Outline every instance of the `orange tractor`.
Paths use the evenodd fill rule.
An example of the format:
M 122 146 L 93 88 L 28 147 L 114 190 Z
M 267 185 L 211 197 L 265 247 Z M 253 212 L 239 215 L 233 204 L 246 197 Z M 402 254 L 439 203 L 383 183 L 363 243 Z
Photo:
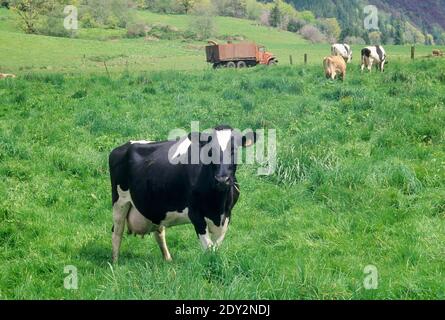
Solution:
M 268 65 L 276 65 L 278 62 L 277 58 L 271 53 L 266 51 L 264 46 L 260 46 L 253 43 L 236 43 L 218 44 L 212 41 L 208 43 L 211 45 L 206 46 L 206 52 L 207 62 L 212 63 L 214 68 L 224 67 L 233 68 L 238 68 L 253 67 L 259 64 Z

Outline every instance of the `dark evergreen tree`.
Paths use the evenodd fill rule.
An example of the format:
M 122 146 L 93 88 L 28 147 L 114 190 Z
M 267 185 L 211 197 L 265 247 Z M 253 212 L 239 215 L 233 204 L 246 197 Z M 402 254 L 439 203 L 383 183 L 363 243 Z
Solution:
M 405 26 L 404 28 L 405 22 L 405 21 L 399 18 L 396 18 L 394 22 L 394 31 L 395 29 L 394 38 L 394 43 L 397 45 L 402 45 L 405 43 L 404 38 Z
M 278 3 L 275 3 L 275 4 L 270 13 L 269 20 L 269 24 L 274 27 L 276 27 L 280 26 L 281 22 L 281 14 L 280 9 Z

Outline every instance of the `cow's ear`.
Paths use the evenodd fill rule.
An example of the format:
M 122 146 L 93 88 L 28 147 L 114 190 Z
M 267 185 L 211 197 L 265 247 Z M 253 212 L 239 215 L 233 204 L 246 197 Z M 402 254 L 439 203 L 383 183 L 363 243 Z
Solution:
M 201 133 L 200 138 L 200 143 L 201 145 L 205 145 L 211 142 L 213 138 L 211 134 L 205 133 Z
M 189 133 L 188 138 L 192 143 L 195 141 L 199 141 L 200 145 L 205 145 L 211 142 L 212 141 L 212 137 L 211 135 L 207 133 L 202 133 L 197 132 L 193 133 Z
M 254 132 L 249 132 L 242 136 L 242 147 L 244 147 L 244 148 L 253 146 L 256 143 L 257 139 L 257 134 Z

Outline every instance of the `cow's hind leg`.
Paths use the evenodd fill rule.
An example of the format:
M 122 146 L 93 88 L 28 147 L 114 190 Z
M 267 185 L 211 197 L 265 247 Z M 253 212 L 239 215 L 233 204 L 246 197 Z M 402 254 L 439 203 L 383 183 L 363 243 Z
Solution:
M 164 258 L 167 261 L 171 261 L 172 259 L 167 246 L 165 236 L 165 227 L 161 226 L 158 230 L 154 232 L 154 236 L 160 248 Z
M 114 263 L 118 262 L 120 248 L 123 234 L 125 226 L 125 222 L 129 211 L 131 207 L 131 203 L 124 200 L 119 199 L 118 201 L 114 203 L 113 208 L 113 218 L 114 226 L 113 224 L 112 245 L 112 258 Z

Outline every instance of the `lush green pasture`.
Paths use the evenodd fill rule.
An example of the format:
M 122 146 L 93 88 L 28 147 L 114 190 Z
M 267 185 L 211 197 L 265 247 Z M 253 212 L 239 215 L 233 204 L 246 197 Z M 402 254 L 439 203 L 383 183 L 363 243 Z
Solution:
M 74 39 L 49 37 L 38 35 L 27 35 L 20 32 L 14 15 L 5 9 L 0 9 L 0 72 L 13 72 L 20 75 L 29 72 L 52 73 L 56 72 L 65 73 L 105 73 L 105 68 L 102 61 L 107 59 L 107 66 L 110 73 L 118 73 L 127 70 L 131 72 L 142 71 L 175 70 L 206 70 L 211 67 L 205 62 L 205 53 L 204 48 L 206 42 L 175 40 L 148 41 L 142 38 L 138 39 L 130 39 L 122 38 L 126 30 L 84 29 L 79 30 L 79 38 Z M 304 54 L 308 54 L 308 62 L 312 65 L 321 65 L 323 57 L 330 54 L 330 46 L 326 44 L 311 45 L 296 34 L 256 25 L 253 21 L 223 17 L 215 17 L 216 28 L 219 36 L 230 36 L 241 35 L 247 39 L 267 46 L 268 50 L 277 55 L 281 65 L 289 65 L 289 56 L 293 55 L 294 64 L 302 65 Z M 171 15 L 163 15 L 147 12 L 137 12 L 138 19 L 148 24 L 155 24 L 159 23 L 174 26 L 183 31 L 187 30 L 191 16 Z M 410 46 L 386 46 L 390 61 L 408 60 L 410 56 Z M 431 54 L 432 47 L 426 46 L 417 46 L 417 56 L 425 56 Z M 350 67 L 358 68 L 361 46 L 354 46 L 354 64 Z
M 30 73 L 24 71 L 18 79 L 0 80 L 0 298 L 55 298 L 60 299 L 85 298 L 284 299 L 332 299 L 445 298 L 445 97 L 445 61 L 429 59 L 412 63 L 391 63 L 386 73 L 361 74 L 354 68 L 344 83 L 327 81 L 319 66 L 303 66 L 232 70 L 177 72 L 113 73 L 111 79 L 104 75 L 73 75 Z M 131 139 L 164 139 L 172 128 L 189 128 L 191 121 L 200 121 L 202 129 L 224 123 L 240 128 L 276 128 L 278 139 L 278 171 L 270 177 L 257 177 L 256 166 L 241 166 L 238 175 L 242 192 L 226 241 L 220 251 L 214 254 L 203 254 L 191 225 L 167 230 L 167 238 L 174 260 L 171 264 L 164 262 L 153 238 L 124 237 L 119 266 L 111 266 L 111 209 L 107 157 L 112 148 Z M 79 274 L 79 289 L 70 291 L 63 288 L 65 265 L 77 266 Z M 378 290 L 363 289 L 364 268 L 367 264 L 376 266 L 379 273 Z M 20 36 L 32 42 L 40 37 Z

